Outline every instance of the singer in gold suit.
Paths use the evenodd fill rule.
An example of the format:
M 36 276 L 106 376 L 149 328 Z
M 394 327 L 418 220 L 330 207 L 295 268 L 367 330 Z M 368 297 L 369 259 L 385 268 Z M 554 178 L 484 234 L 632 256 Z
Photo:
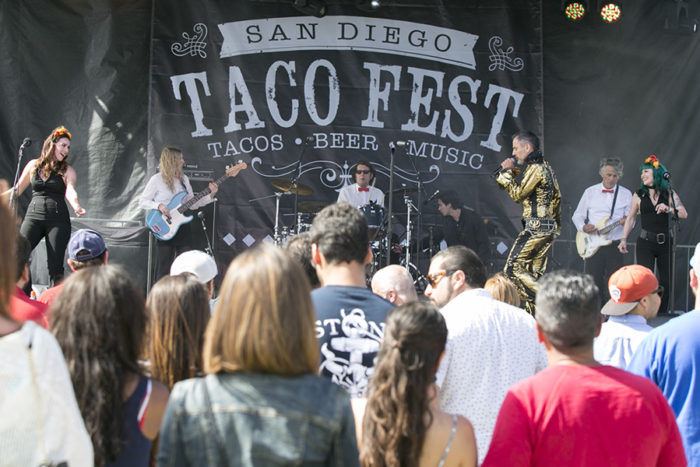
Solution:
M 501 165 L 502 170 L 498 173 L 496 180 L 500 188 L 505 190 L 516 203 L 523 204 L 522 221 L 523 229 L 516 238 L 505 265 L 504 274 L 515 284 L 528 312 L 535 315 L 534 301 L 537 290 L 537 280 L 544 274 L 547 264 L 547 254 L 554 239 L 560 234 L 560 208 L 561 196 L 557 180 L 551 166 L 544 159 L 539 147 L 539 141 L 536 135 L 526 130 L 513 135 L 513 158 L 506 159 Z

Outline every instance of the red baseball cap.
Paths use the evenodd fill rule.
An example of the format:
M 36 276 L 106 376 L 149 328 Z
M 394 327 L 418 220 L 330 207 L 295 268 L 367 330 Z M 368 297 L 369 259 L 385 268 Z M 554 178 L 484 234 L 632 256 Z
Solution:
M 641 299 L 657 290 L 659 284 L 657 279 L 651 270 L 641 265 L 629 265 L 621 268 L 611 275 L 608 282 L 609 291 L 611 298 L 604 306 L 601 311 L 602 314 L 614 316 L 624 315 L 633 309 Z

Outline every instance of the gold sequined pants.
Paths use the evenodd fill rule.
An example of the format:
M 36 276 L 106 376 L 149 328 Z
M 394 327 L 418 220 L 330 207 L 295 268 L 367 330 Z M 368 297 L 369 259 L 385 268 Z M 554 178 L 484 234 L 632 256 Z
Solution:
M 545 272 L 547 264 L 547 254 L 555 236 L 554 232 L 537 232 L 525 229 L 518 235 L 511 249 L 504 268 L 504 275 L 514 283 L 525 306 L 525 310 L 534 316 L 535 312 L 535 298 L 537 290 L 537 281 Z

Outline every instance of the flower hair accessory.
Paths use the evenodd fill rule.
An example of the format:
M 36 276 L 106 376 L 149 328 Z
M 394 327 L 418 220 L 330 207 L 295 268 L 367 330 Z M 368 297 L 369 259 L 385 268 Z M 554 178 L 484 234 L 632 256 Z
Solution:
M 71 135 L 70 132 L 63 126 L 59 126 L 52 134 L 52 142 L 56 142 L 59 138 L 64 137 L 71 139 Z
M 658 169 L 659 165 L 659 161 L 657 157 L 655 155 L 651 155 L 645 159 L 645 164 L 647 164 L 651 165 L 656 169 Z

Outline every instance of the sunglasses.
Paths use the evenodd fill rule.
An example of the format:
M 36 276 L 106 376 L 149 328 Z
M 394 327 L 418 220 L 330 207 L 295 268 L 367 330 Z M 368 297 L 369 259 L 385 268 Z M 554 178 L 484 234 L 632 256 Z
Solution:
M 369 174 L 370 172 L 370 170 L 356 170 L 356 173 L 359 174 Z
M 426 278 L 429 284 L 433 288 L 435 288 L 442 278 L 450 275 L 456 272 L 458 270 L 447 270 L 443 271 L 439 271 L 433 274 L 426 274 Z
M 664 287 L 662 286 L 658 286 L 658 288 L 651 293 L 659 294 L 659 297 L 663 297 L 664 291 Z

